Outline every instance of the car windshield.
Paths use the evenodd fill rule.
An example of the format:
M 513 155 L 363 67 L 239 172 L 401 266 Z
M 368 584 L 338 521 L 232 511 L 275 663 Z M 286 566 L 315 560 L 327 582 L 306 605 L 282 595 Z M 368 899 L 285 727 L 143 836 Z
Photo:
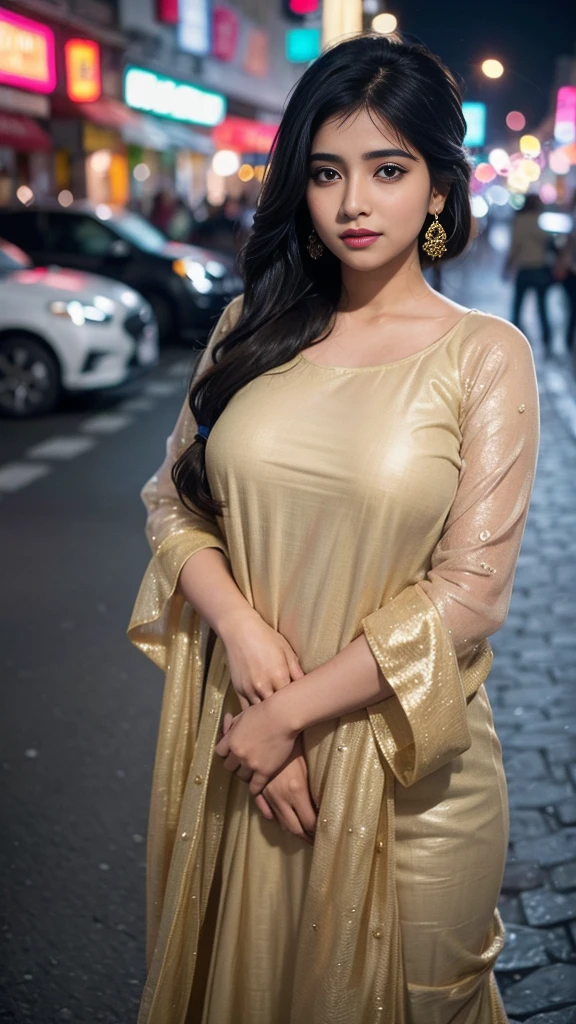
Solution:
M 136 246 L 149 252 L 158 252 L 162 250 L 168 239 L 156 228 L 138 214 L 131 212 L 125 212 L 114 217 L 111 223 L 122 237 Z
M 24 269 L 30 266 L 30 262 L 28 258 L 18 247 L 5 242 L 0 242 L 0 273 L 4 273 Z

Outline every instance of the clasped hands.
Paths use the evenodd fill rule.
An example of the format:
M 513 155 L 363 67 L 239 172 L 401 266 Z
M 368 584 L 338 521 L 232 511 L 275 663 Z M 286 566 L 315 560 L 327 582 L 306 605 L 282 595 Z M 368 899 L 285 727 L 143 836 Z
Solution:
M 235 717 L 228 712 L 224 717 L 222 735 L 214 751 L 224 759 L 224 767 L 247 783 L 261 813 L 269 820 L 277 819 L 281 827 L 310 842 L 315 829 L 317 813 L 310 794 L 302 737 L 287 721 L 280 692 L 292 681 L 304 676 L 296 654 L 286 639 L 263 620 L 254 609 L 227 624 L 220 633 L 226 652 L 232 683 L 239 698 L 242 711 Z

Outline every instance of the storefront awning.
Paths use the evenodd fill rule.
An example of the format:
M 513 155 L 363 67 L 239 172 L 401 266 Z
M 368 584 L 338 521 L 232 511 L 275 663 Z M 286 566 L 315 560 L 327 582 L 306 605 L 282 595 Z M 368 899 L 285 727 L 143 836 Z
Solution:
M 32 118 L 22 115 L 13 115 L 0 111 L 0 146 L 9 147 L 23 152 L 42 151 L 48 151 L 52 149 L 52 141 L 49 134 Z
M 211 137 L 195 130 L 179 122 L 157 118 L 151 115 L 135 115 L 135 119 L 128 124 L 122 126 L 122 136 L 127 143 L 137 145 L 157 151 L 172 150 L 188 150 L 210 156 L 215 152 L 215 147 Z
M 90 103 L 78 103 L 73 105 L 81 116 L 103 126 L 120 129 L 138 122 L 139 118 L 129 107 L 120 101 L 109 97 L 102 97 Z

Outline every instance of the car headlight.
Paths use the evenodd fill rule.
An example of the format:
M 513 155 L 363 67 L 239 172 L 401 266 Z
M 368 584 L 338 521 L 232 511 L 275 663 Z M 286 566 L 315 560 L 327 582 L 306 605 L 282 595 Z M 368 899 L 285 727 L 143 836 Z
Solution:
M 83 326 L 86 322 L 95 323 L 108 323 L 112 318 L 112 313 L 108 310 L 101 308 L 101 303 L 92 305 L 83 303 L 77 300 L 68 301 L 56 300 L 48 304 L 48 311 L 56 316 L 64 317 L 69 319 L 77 326 Z
M 204 265 L 197 261 L 186 258 L 174 260 L 172 265 L 173 269 L 179 276 L 187 278 L 195 290 L 202 294 L 209 293 L 213 288 L 213 283 L 208 277 Z

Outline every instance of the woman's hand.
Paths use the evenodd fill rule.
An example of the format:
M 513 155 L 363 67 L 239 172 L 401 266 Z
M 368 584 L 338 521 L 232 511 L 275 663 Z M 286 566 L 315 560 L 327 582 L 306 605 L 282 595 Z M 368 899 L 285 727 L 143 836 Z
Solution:
M 235 717 L 231 723 L 227 713 L 223 725 L 223 734 L 214 751 L 225 759 L 224 766 L 227 770 L 236 772 L 240 778 L 249 783 L 250 793 L 255 796 L 260 794 L 269 781 L 287 762 L 293 750 L 298 734 L 287 725 L 284 717 L 277 709 L 274 696 L 248 708 Z
M 255 610 L 251 609 L 229 618 L 220 630 L 220 636 L 224 645 L 232 684 L 239 698 L 243 710 L 268 698 L 275 692 L 304 675 L 297 656 L 288 641 L 278 632 L 267 624 Z
M 285 766 L 254 800 L 262 815 L 268 820 L 277 820 L 283 830 L 290 832 L 312 845 L 316 826 L 317 812 L 312 800 L 308 782 L 308 769 L 305 757 L 302 736 L 298 735 L 293 751 Z M 228 731 L 233 720 L 233 716 L 227 712 L 224 719 L 224 734 Z
M 317 821 L 317 812 L 311 797 L 308 780 L 308 772 L 301 735 L 295 743 L 293 753 L 284 767 L 255 799 L 256 804 L 263 815 L 269 820 L 276 818 L 282 829 L 290 832 L 312 845 Z

